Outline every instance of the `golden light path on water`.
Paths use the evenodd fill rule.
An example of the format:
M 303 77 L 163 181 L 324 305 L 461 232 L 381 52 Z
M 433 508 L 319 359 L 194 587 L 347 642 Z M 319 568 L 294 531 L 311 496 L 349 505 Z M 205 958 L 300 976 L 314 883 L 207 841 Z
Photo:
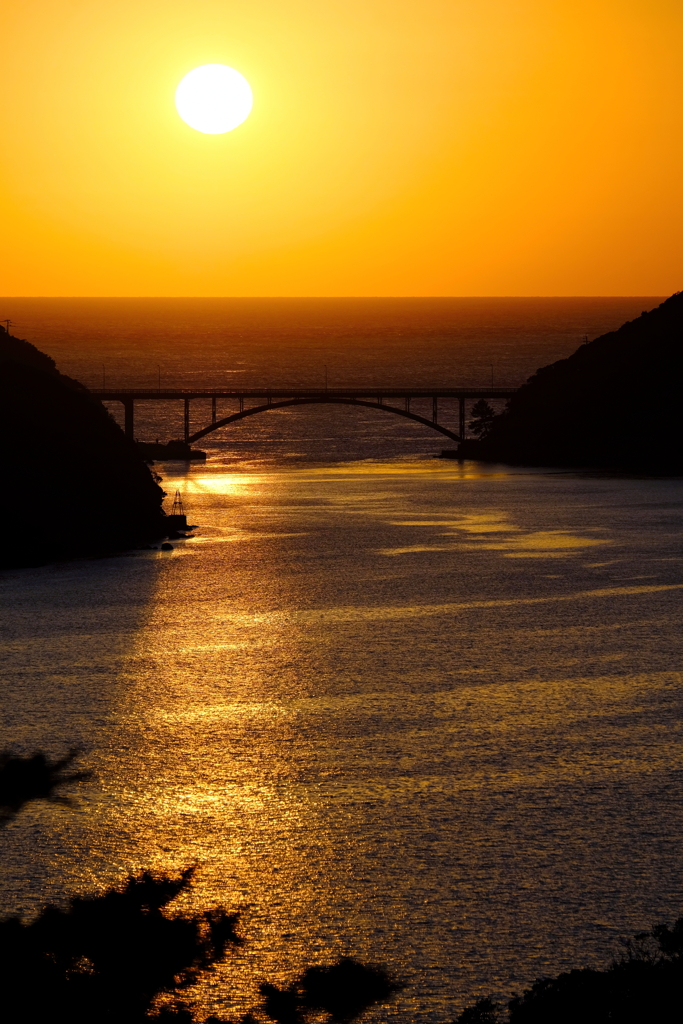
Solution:
M 409 987 L 367 1019 L 445 1023 L 479 994 L 508 994 L 540 975 L 611 958 L 622 935 L 683 913 L 680 608 L 683 576 L 682 481 L 624 479 L 479 467 L 418 458 L 306 466 L 245 468 L 214 453 L 206 466 L 160 468 L 168 494 L 180 488 L 198 536 L 161 552 L 7 573 L 0 577 L 4 687 L 0 702 L 5 740 L 24 750 L 82 745 L 95 778 L 81 785 L 75 810 L 35 805 L 6 830 L 1 855 L 4 912 L 32 913 L 45 900 L 103 888 L 135 869 L 200 867 L 186 906 L 241 908 L 245 945 L 197 989 L 203 1008 L 234 1016 L 255 1004 L 259 980 L 288 981 L 302 966 L 348 953 L 388 965 Z

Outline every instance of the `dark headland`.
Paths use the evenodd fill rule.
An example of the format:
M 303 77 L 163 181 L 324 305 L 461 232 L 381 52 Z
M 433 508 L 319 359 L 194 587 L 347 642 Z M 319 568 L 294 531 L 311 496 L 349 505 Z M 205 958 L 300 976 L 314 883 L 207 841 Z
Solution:
M 0 327 L 0 446 L 4 479 L 5 528 L 0 550 L 0 568 L 28 566 L 64 558 L 104 554 L 144 546 L 170 533 L 162 508 L 163 492 L 132 441 L 128 439 L 103 406 L 80 383 L 60 373 L 52 359 L 27 342 L 13 337 Z
M 676 293 L 655 309 L 582 346 L 568 358 L 539 369 L 511 399 L 506 411 L 495 417 L 485 438 L 465 441 L 459 446 L 458 457 L 525 465 L 591 467 L 670 475 L 683 474 L 683 421 L 681 415 L 681 386 L 683 382 L 683 293 Z

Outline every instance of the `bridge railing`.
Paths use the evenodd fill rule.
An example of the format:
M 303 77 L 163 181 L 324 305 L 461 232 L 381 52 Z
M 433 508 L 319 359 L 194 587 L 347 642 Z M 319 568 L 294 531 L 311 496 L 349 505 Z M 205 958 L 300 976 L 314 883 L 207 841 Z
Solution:
M 336 388 L 248 388 L 227 390 L 222 388 L 176 388 L 89 388 L 90 392 L 97 397 L 108 397 L 129 396 L 133 398 L 151 397 L 183 398 L 220 397 L 230 398 L 271 396 L 276 397 L 310 397 L 327 396 L 331 397 L 366 396 L 430 398 L 434 396 L 443 397 L 481 397 L 485 396 L 498 397 L 510 396 L 516 392 L 516 387 L 443 387 L 420 388 L 400 387 L 392 388 L 368 386 L 368 387 Z
M 321 402 L 354 403 L 383 405 L 384 401 L 403 400 L 404 410 L 399 410 L 392 404 L 385 407 L 389 411 L 396 412 L 426 424 L 456 441 L 465 437 L 465 404 L 467 400 L 482 398 L 505 398 L 514 394 L 517 388 L 501 387 L 420 387 L 416 388 L 367 386 L 347 388 L 270 388 L 215 389 L 199 388 L 166 389 L 115 388 L 91 389 L 90 394 L 101 401 L 119 401 L 124 405 L 125 434 L 134 439 L 134 408 L 136 400 L 184 400 L 184 439 L 189 442 L 229 422 L 262 410 L 264 406 L 244 410 L 245 399 L 264 400 L 268 407 Z M 192 435 L 190 429 L 190 401 L 203 398 L 212 399 L 211 425 Z M 458 401 L 459 434 L 455 434 L 438 423 L 438 401 L 451 398 Z M 217 421 L 217 400 L 219 399 L 239 401 L 239 413 Z M 410 411 L 410 402 L 415 399 L 426 399 L 432 402 L 431 423 L 427 418 Z

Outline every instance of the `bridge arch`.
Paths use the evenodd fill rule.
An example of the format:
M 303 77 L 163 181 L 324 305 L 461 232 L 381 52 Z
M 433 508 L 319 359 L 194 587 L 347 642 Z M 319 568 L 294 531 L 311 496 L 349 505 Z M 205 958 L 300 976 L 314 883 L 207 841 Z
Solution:
M 415 421 L 436 431 L 456 442 L 460 441 L 459 435 L 429 419 L 396 407 L 358 399 L 332 397 L 328 398 L 318 397 L 290 399 L 258 406 L 243 410 L 215 422 L 189 436 L 187 442 L 192 444 L 208 434 L 229 424 L 256 414 L 290 406 L 318 404 L 341 404 L 382 410 Z

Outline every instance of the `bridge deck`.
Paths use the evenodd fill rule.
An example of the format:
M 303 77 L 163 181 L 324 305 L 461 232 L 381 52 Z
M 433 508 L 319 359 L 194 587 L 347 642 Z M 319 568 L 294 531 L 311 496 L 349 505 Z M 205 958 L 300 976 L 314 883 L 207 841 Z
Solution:
M 367 386 L 360 388 L 279 388 L 209 389 L 205 388 L 193 389 L 133 389 L 113 388 L 101 389 L 91 388 L 89 393 L 101 400 L 137 399 L 148 400 L 218 398 L 231 399 L 262 398 L 283 399 L 310 398 L 432 398 L 503 398 L 512 396 L 518 389 L 513 387 L 448 387 L 418 388 L 398 387 L 392 388 Z
M 515 394 L 516 388 L 473 388 L 469 387 L 395 388 L 369 386 L 360 388 L 313 388 L 173 389 L 93 389 L 90 394 L 101 401 L 121 401 L 125 411 L 125 434 L 132 439 L 134 435 L 134 407 L 136 401 L 184 400 L 184 440 L 193 443 L 208 433 L 248 416 L 272 409 L 295 405 L 334 403 L 363 406 L 374 406 L 421 423 L 456 441 L 465 438 L 465 401 L 481 398 L 505 398 Z M 190 429 L 190 404 L 193 399 L 212 399 L 211 424 L 194 433 Z M 459 434 L 438 423 L 438 404 L 440 399 L 455 399 L 459 406 Z M 238 400 L 239 412 L 217 419 L 217 399 Z M 409 409 L 412 399 L 432 399 L 432 420 Z M 261 400 L 262 404 L 245 409 L 245 400 Z M 396 408 L 392 401 L 403 400 L 404 409 Z

